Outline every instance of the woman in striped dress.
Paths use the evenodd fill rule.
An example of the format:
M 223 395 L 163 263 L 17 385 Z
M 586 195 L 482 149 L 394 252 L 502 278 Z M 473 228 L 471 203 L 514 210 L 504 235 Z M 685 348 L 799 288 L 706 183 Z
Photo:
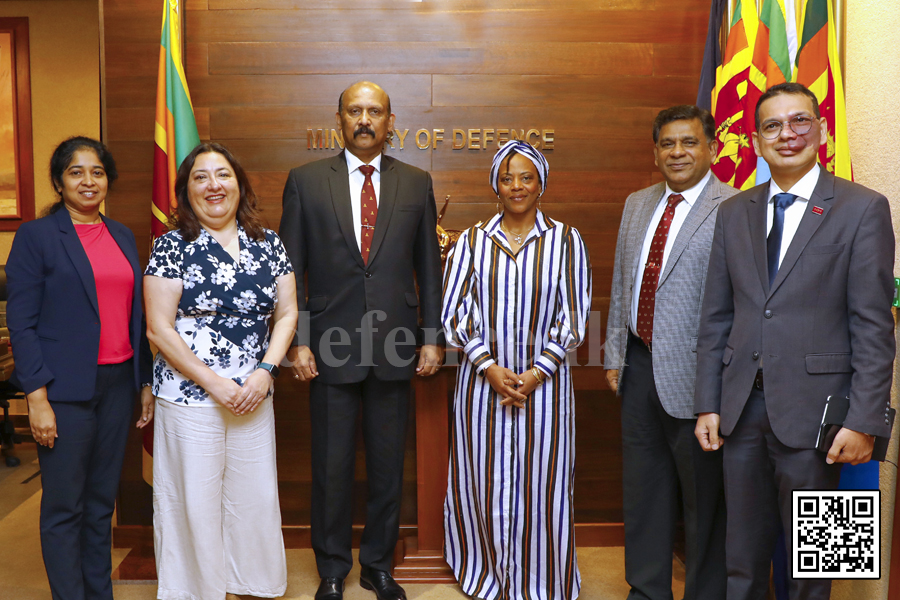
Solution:
M 489 180 L 502 205 L 502 213 L 462 234 L 449 257 L 445 275 L 442 321 L 449 343 L 464 349 L 455 391 L 448 492 L 445 504 L 445 556 L 466 594 L 486 600 L 503 599 L 556 600 L 577 598 L 580 588 L 573 531 L 574 398 L 568 353 L 584 341 L 591 299 L 591 267 L 583 242 L 576 229 L 548 218 L 539 210 L 539 199 L 545 189 L 549 167 L 543 155 L 528 144 L 511 140 L 495 155 Z

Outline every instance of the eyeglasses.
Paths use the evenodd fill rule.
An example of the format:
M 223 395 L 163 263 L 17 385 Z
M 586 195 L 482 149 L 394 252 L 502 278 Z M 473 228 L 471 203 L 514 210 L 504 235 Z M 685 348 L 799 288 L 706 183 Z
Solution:
M 803 135 L 809 132 L 813 125 L 814 119 L 808 116 L 798 115 L 783 123 L 781 121 L 773 120 L 764 122 L 759 130 L 762 137 L 769 140 L 778 138 L 782 133 L 785 122 L 796 135 Z

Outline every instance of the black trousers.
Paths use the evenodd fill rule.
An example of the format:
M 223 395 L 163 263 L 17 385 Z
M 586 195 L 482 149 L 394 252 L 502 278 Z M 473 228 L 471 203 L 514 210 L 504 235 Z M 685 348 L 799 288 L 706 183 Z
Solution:
M 361 406 L 368 490 L 365 526 L 360 545 L 359 560 L 362 565 L 390 572 L 393 553 L 398 539 L 405 442 L 410 390 L 410 381 L 382 381 L 376 378 L 371 368 L 367 378 L 360 383 L 332 385 L 313 379 L 310 388 L 310 406 L 312 430 L 312 471 L 311 540 L 320 577 L 346 577 L 352 566 L 352 509 L 355 460 L 356 422 Z
M 725 490 L 728 511 L 727 523 L 726 559 L 728 572 L 727 600 L 763 600 L 766 596 L 772 557 L 779 532 L 778 523 L 780 517 L 785 534 L 788 558 L 789 591 L 791 600 L 829 600 L 832 580 L 824 579 L 796 580 L 790 577 L 792 558 L 792 489 L 836 489 L 840 480 L 841 464 L 827 465 L 826 455 L 813 449 L 798 449 L 787 447 L 776 438 L 770 425 L 763 391 L 754 389 L 733 432 L 724 441 Z
M 671 600 L 673 548 L 678 511 L 678 494 L 683 502 L 686 545 L 686 563 L 685 600 L 724 600 L 726 576 L 724 555 L 725 539 L 725 509 L 722 475 L 722 452 L 703 452 L 694 435 L 695 419 L 677 419 L 667 414 L 660 402 L 653 374 L 652 356 L 648 348 L 633 335 L 629 335 L 626 362 L 628 366 L 622 381 L 623 507 L 625 534 L 625 576 L 630 587 L 629 600 Z
M 50 402 L 55 414 L 58 436 L 52 449 L 38 444 L 43 490 L 40 515 L 42 552 L 53 600 L 112 600 L 111 567 L 111 523 L 135 397 L 133 368 L 130 360 L 117 365 L 98 365 L 95 396 L 85 402 Z

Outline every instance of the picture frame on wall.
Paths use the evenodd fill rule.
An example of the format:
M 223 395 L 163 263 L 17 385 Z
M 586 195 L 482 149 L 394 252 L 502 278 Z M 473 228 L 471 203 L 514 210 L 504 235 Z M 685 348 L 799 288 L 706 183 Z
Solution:
M 0 231 L 15 231 L 21 223 L 33 219 L 35 209 L 33 159 L 28 17 L 0 17 Z

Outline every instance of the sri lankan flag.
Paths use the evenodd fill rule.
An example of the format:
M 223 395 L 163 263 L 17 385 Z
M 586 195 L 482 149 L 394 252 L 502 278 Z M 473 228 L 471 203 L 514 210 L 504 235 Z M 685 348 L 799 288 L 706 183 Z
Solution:
M 827 143 L 820 148 L 819 159 L 822 165 L 834 175 L 852 180 L 852 171 L 847 128 L 846 109 L 834 22 L 833 3 L 829 0 L 805 0 L 803 5 L 801 41 L 796 61 L 795 81 L 804 85 L 817 95 L 820 106 L 821 116 L 826 119 L 828 128 Z
M 179 0 L 164 0 L 157 91 L 155 129 L 155 141 L 151 230 L 154 239 L 167 231 L 166 222 L 177 204 L 174 192 L 174 184 L 177 170 L 183 160 L 200 142 L 194 114 L 183 67 L 179 6 Z
M 177 170 L 183 160 L 200 141 L 183 67 L 179 7 L 179 0 L 164 0 L 156 104 L 154 161 L 151 215 L 151 227 L 152 239 L 156 239 L 168 230 L 167 223 L 169 216 L 178 204 L 173 190 Z M 153 426 L 143 428 L 142 476 L 146 482 L 152 486 Z
M 778 84 L 787 82 L 792 80 L 793 70 L 788 41 L 788 26 L 786 14 L 785 0 L 764 0 L 759 15 L 759 28 L 755 44 L 751 77 L 758 88 L 764 90 Z
M 793 81 L 794 70 L 793 66 L 797 51 L 798 42 L 796 13 L 794 0 L 763 0 L 759 16 L 760 24 L 754 50 L 754 56 L 751 68 L 751 80 L 756 87 L 762 91 L 781 83 Z M 768 164 L 762 157 L 758 157 L 755 180 L 758 185 L 769 180 L 771 176 Z
M 756 39 L 759 27 L 759 22 L 754 0 L 737 0 L 722 62 L 716 71 L 716 86 L 712 93 L 712 112 L 717 125 L 718 153 L 713 162 L 712 171 L 722 181 L 740 189 L 747 189 L 755 184 L 756 156 L 750 139 L 754 129 L 754 111 L 757 100 L 762 93 L 758 86 L 752 82 L 750 77 Z

